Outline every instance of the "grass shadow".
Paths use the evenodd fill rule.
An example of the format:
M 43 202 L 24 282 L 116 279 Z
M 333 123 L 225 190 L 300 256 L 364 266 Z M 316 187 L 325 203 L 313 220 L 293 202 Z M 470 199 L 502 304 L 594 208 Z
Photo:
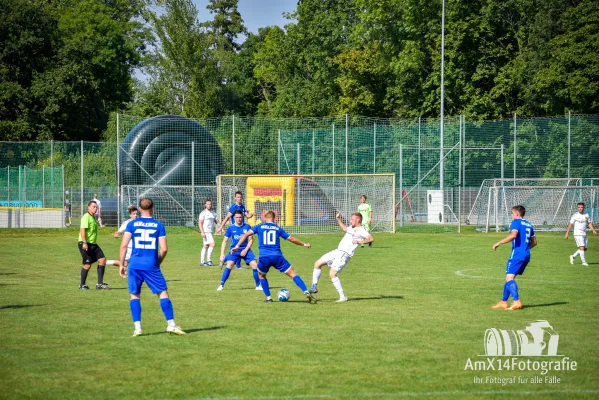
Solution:
M 196 332 L 211 331 L 218 330 L 226 328 L 226 326 L 215 326 L 211 327 L 205 328 L 200 328 L 184 329 L 184 330 L 187 334 L 198 333 Z M 141 335 L 143 336 L 149 336 L 162 335 L 169 334 L 165 331 L 160 331 L 162 332 L 157 332 L 146 334 Z
M 393 299 L 402 300 L 405 298 L 402 296 L 396 296 L 382 295 L 378 295 L 380 296 L 366 297 L 349 297 L 349 301 L 354 301 L 375 300 L 382 300 Z
M 563 305 L 570 304 L 567 302 L 552 302 L 554 303 L 538 304 L 524 305 L 525 310 L 527 308 L 542 307 L 546 307 Z
M 40 306 L 44 306 L 44 304 L 39 304 L 41 305 L 10 305 L 0 306 L 0 310 L 5 309 L 17 309 L 35 307 Z
M 18 273 L 12 272 L 2 272 L 4 273 L 0 273 L 0 276 L 9 275 L 15 275 Z

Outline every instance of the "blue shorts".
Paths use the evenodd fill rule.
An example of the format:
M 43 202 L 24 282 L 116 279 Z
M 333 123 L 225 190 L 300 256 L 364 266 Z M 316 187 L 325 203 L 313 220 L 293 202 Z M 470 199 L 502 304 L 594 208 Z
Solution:
M 167 290 L 167 286 L 166 281 L 160 269 L 150 270 L 141 270 L 128 268 L 128 286 L 130 294 L 140 294 L 142 284 L 145 282 L 154 295 L 163 291 Z
M 240 266 L 241 264 L 241 260 L 243 259 L 248 266 L 251 262 L 256 260 L 256 258 L 254 254 L 250 249 L 244 257 L 241 256 L 241 251 L 236 252 L 232 254 L 230 253 L 226 255 L 224 261 L 226 262 L 231 261 L 235 263 L 236 265 Z
M 530 260 L 530 258 L 526 259 L 514 259 L 510 258 L 507 263 L 506 268 L 506 275 L 510 274 L 517 275 L 522 275 L 524 271 Z
M 258 263 L 258 271 L 265 275 L 266 275 L 271 267 L 273 267 L 282 273 L 286 273 L 292 266 L 282 255 L 277 255 L 273 256 L 260 256 Z

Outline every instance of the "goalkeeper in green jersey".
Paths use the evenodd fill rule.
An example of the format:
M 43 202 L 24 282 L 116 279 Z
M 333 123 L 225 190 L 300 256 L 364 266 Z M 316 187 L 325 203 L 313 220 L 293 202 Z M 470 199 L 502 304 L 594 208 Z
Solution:
M 360 200 L 360 204 L 356 210 L 361 214 L 362 218 L 362 225 L 366 230 L 366 231 L 370 233 L 371 228 L 372 214 L 372 210 L 371 205 L 367 203 L 367 195 L 361 195 Z M 371 241 L 368 245 L 372 247 Z M 361 245 L 362 249 L 365 245 Z

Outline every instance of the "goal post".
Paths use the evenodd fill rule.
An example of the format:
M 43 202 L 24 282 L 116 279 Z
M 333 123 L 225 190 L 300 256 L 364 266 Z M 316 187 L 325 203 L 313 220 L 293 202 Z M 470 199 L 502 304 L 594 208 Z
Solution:
M 506 230 L 511 222 L 511 208 L 516 205 L 523 205 L 526 209 L 525 218 L 532 223 L 536 231 L 565 231 L 573 214 L 577 211 L 577 203 L 583 202 L 594 224 L 599 220 L 599 186 L 593 185 L 583 185 L 584 180 L 577 178 L 564 178 L 562 179 L 490 179 L 483 182 L 467 220 L 468 224 L 475 225 L 477 230 L 486 232 Z
M 372 232 L 395 232 L 395 174 L 306 174 L 304 175 L 218 175 L 217 180 L 217 203 L 216 210 L 220 221 L 226 216 L 229 208 L 234 202 L 235 192 L 240 191 L 244 197 L 243 201 L 247 209 L 255 215 L 247 221 L 251 225 L 261 222 L 265 211 L 272 210 L 276 215 L 276 222 L 290 233 L 298 234 L 305 233 L 331 233 L 340 231 L 335 216 L 337 210 L 341 212 L 345 224 L 349 223 L 350 215 L 357 211 L 361 195 L 367 195 L 367 203 L 371 205 L 373 217 L 370 226 Z

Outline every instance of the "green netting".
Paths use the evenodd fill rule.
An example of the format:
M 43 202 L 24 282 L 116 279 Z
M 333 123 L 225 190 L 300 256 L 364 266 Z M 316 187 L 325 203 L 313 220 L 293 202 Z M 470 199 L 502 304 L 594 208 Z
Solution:
M 12 167 L 8 166 L 0 169 L 0 207 L 46 208 L 63 208 L 63 171 L 62 167 L 47 167 L 43 166 L 39 169 L 32 169 L 25 166 Z

